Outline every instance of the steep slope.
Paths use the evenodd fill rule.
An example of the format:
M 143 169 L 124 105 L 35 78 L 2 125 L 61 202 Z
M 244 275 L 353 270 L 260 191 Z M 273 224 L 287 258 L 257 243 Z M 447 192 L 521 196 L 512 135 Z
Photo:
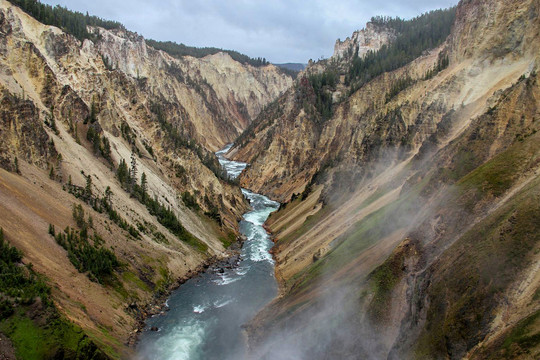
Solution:
M 537 77 L 539 45 L 539 6 L 535 1 L 478 1 L 460 2 L 450 37 L 441 45 L 397 70 L 385 73 L 365 83 L 343 100 L 345 78 L 325 89 L 334 99 L 330 117 L 309 104 L 309 92 L 318 91 L 309 77 L 299 80 L 295 87 L 261 114 L 250 132 L 241 137 L 233 156 L 253 162 L 241 180 L 247 186 L 289 203 L 271 218 L 267 226 L 275 234 L 276 273 L 281 281 L 281 297 L 268 306 L 250 325 L 252 346 L 256 357 L 275 356 L 298 358 L 521 358 L 538 358 L 538 277 L 538 211 L 540 90 Z M 315 72 L 335 71 L 339 76 L 341 64 L 328 62 L 311 66 Z
M 292 78 L 281 73 L 274 65 L 258 67 L 242 64 L 234 60 L 226 52 L 207 56 L 201 59 L 192 57 L 173 58 L 162 51 L 157 51 L 146 45 L 145 38 L 121 29 L 120 30 L 92 29 L 100 38 L 95 48 L 113 68 L 138 79 L 144 83 L 144 89 L 161 102 L 165 102 L 174 109 L 170 115 L 178 128 L 187 128 L 188 136 L 213 151 L 217 151 L 226 144 L 232 142 L 249 124 L 258 114 L 264 106 L 283 93 L 292 83 Z
M 235 62 L 228 55 L 218 54 L 201 59 L 189 58 L 177 59 L 146 46 L 143 38 L 122 29 L 89 28 L 94 38 L 81 41 L 55 27 L 43 25 L 6 0 L 0 2 L 0 166 L 0 223 L 5 239 L 24 253 L 23 262 L 45 276 L 52 289 L 52 299 L 60 313 L 79 327 L 110 357 L 131 357 L 129 347 L 146 312 L 158 311 L 152 304 L 170 288 L 214 259 L 229 255 L 227 248 L 237 237 L 237 221 L 248 206 L 239 188 L 225 179 L 212 152 L 233 139 L 268 102 L 285 90 L 292 80 L 271 66 L 257 68 Z M 1 328 L 13 338 L 17 356 L 34 341 L 30 337 L 18 338 L 29 317 L 37 327 L 43 327 L 45 319 L 29 314 L 21 304 L 12 324 Z M 53 349 L 59 357 L 65 349 Z
M 437 85 L 432 78 L 424 81 L 427 74 L 434 71 L 445 57 L 441 48 L 435 49 L 405 67 L 382 74 L 355 91 L 359 86 L 381 71 L 376 69 L 371 73 L 351 76 L 356 63 L 365 57 L 365 63 L 382 61 L 372 55 L 385 43 L 396 37 L 395 31 L 383 24 L 369 26 L 360 37 L 366 42 L 344 41 L 350 47 L 346 54 L 357 54 L 353 56 L 339 56 L 341 49 L 332 59 L 313 64 L 288 92 L 269 107 L 239 139 L 238 146 L 231 154 L 252 164 L 241 180 L 243 184 L 256 190 L 265 191 L 280 200 L 287 201 L 295 193 L 301 193 L 317 171 L 341 162 L 348 162 L 352 171 L 361 163 L 368 162 L 378 156 L 373 150 L 379 151 L 378 140 L 401 148 L 404 156 L 421 143 L 432 127 L 452 105 L 443 103 L 435 94 L 419 94 L 424 90 Z M 395 99 L 394 89 L 398 88 L 405 77 L 407 86 L 415 90 L 413 94 L 414 102 L 405 98 Z M 403 138 L 407 130 L 419 134 L 417 139 L 413 133 L 408 139 Z M 425 33 L 424 28 L 418 28 L 418 36 Z M 434 114 L 435 119 L 428 118 L 426 111 Z

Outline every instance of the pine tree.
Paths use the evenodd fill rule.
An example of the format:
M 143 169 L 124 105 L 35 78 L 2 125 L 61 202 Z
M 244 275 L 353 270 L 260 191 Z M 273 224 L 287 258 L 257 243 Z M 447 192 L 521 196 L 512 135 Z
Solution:
M 132 149 L 131 160 L 131 166 L 129 174 L 130 180 L 131 180 L 130 183 L 131 186 L 130 191 L 133 192 L 134 187 L 136 179 L 137 179 L 137 165 L 135 152 Z
M 107 137 L 105 136 L 104 135 L 101 139 L 101 144 L 100 149 L 102 156 L 110 162 L 112 162 L 111 156 L 111 152 L 110 143 Z
M 90 112 L 89 116 L 85 119 L 84 123 L 86 124 L 89 120 L 91 124 L 95 122 L 97 119 L 97 107 L 94 95 L 92 98 L 91 108 L 90 106 Z
M 141 176 L 141 190 L 143 201 L 144 202 L 146 201 L 147 195 L 147 177 L 145 173 L 143 172 Z
M 90 199 L 92 195 L 92 180 L 90 175 L 87 176 L 87 177 L 85 189 L 85 197 L 86 199 Z
M 18 158 L 16 156 L 14 160 L 15 172 L 18 174 L 20 174 L 20 171 L 18 162 Z
M 111 202 L 112 192 L 110 186 L 107 186 L 106 190 L 105 191 L 105 198 L 108 205 L 111 206 Z
M 130 176 L 128 170 L 127 165 L 125 159 L 122 159 L 118 167 L 117 172 L 117 176 L 122 186 L 127 186 L 130 181 L 129 176 Z

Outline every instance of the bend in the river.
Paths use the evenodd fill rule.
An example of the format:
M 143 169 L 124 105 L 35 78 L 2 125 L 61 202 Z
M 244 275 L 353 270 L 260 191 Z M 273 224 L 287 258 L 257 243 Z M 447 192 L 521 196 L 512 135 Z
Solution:
M 274 263 L 269 251 L 273 244 L 263 226 L 269 214 L 278 208 L 280 204 L 262 195 L 242 189 L 243 194 L 250 202 L 252 210 L 246 213 L 239 225 L 240 231 L 246 238 L 239 258 L 235 265 L 228 268 L 211 268 L 199 276 L 188 281 L 172 294 L 167 301 L 169 311 L 162 315 L 156 316 L 148 320 L 146 330 L 141 337 L 137 351 L 141 359 L 169 360 L 198 359 L 243 359 L 246 354 L 245 336 L 242 326 L 254 317 L 259 310 L 277 295 L 277 284 L 274 275 Z M 232 143 L 216 153 L 220 163 L 231 178 L 236 178 L 248 164 L 228 160 L 223 156 L 232 148 Z M 159 331 L 147 331 L 152 327 L 157 327 Z

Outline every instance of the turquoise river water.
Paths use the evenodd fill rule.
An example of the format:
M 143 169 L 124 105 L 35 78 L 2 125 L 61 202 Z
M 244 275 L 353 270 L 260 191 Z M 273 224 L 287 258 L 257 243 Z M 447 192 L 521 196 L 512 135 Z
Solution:
M 163 314 L 148 319 L 146 328 L 140 339 L 137 349 L 139 359 L 158 360 L 170 360 L 243 359 L 246 353 L 246 341 L 242 326 L 254 317 L 260 309 L 277 295 L 277 285 L 274 273 L 274 262 L 269 251 L 273 244 L 263 226 L 269 214 L 278 208 L 280 204 L 262 195 L 242 189 L 242 193 L 250 202 L 252 210 L 244 214 L 239 226 L 241 232 L 246 238 L 242 248 L 238 263 L 228 268 L 213 268 L 188 281 L 171 294 L 166 303 L 168 310 Z M 222 166 L 232 178 L 236 178 L 247 165 L 243 163 L 228 160 L 223 156 L 230 148 L 232 144 L 216 153 Z M 150 331 L 150 327 L 157 327 L 159 331 Z

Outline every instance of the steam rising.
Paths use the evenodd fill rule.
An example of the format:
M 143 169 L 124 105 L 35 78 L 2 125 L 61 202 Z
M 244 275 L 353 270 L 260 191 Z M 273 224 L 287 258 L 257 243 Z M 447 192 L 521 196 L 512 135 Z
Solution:
M 398 341 L 402 322 L 406 324 L 411 314 L 407 311 L 411 294 L 404 291 L 414 282 L 415 272 L 425 271 L 425 263 L 420 262 L 417 255 L 413 260 L 404 256 L 403 275 L 391 290 L 402 293 L 389 296 L 391 302 L 384 306 L 382 313 L 373 315 L 377 304 L 376 294 L 377 280 L 373 278 L 373 271 L 387 260 L 399 245 L 411 235 L 413 243 L 437 240 L 436 229 L 439 209 L 451 196 L 453 190 L 446 188 L 427 198 L 420 194 L 416 182 L 421 181 L 422 177 L 412 180 L 406 164 L 412 161 L 412 156 L 399 163 L 396 154 L 388 154 L 385 158 L 371 166 L 371 176 L 365 176 L 365 169 L 359 169 L 333 172 L 333 184 L 325 198 L 326 205 L 336 209 L 342 208 L 357 197 L 368 198 L 379 189 L 389 192 L 396 189 L 402 193 L 394 200 L 390 200 L 359 220 L 357 214 L 362 208 L 338 219 L 340 224 L 351 224 L 350 228 L 336 239 L 331 239 L 331 249 L 326 256 L 311 265 L 308 274 L 312 271 L 318 275 L 309 279 L 310 285 L 294 287 L 286 298 L 277 300 L 260 314 L 250 325 L 253 331 L 251 359 L 386 359 Z M 430 156 L 426 156 L 422 162 L 415 160 L 415 173 L 424 176 L 430 172 Z M 339 261 L 351 251 L 351 259 Z M 258 327 L 261 321 L 264 327 L 261 331 Z

